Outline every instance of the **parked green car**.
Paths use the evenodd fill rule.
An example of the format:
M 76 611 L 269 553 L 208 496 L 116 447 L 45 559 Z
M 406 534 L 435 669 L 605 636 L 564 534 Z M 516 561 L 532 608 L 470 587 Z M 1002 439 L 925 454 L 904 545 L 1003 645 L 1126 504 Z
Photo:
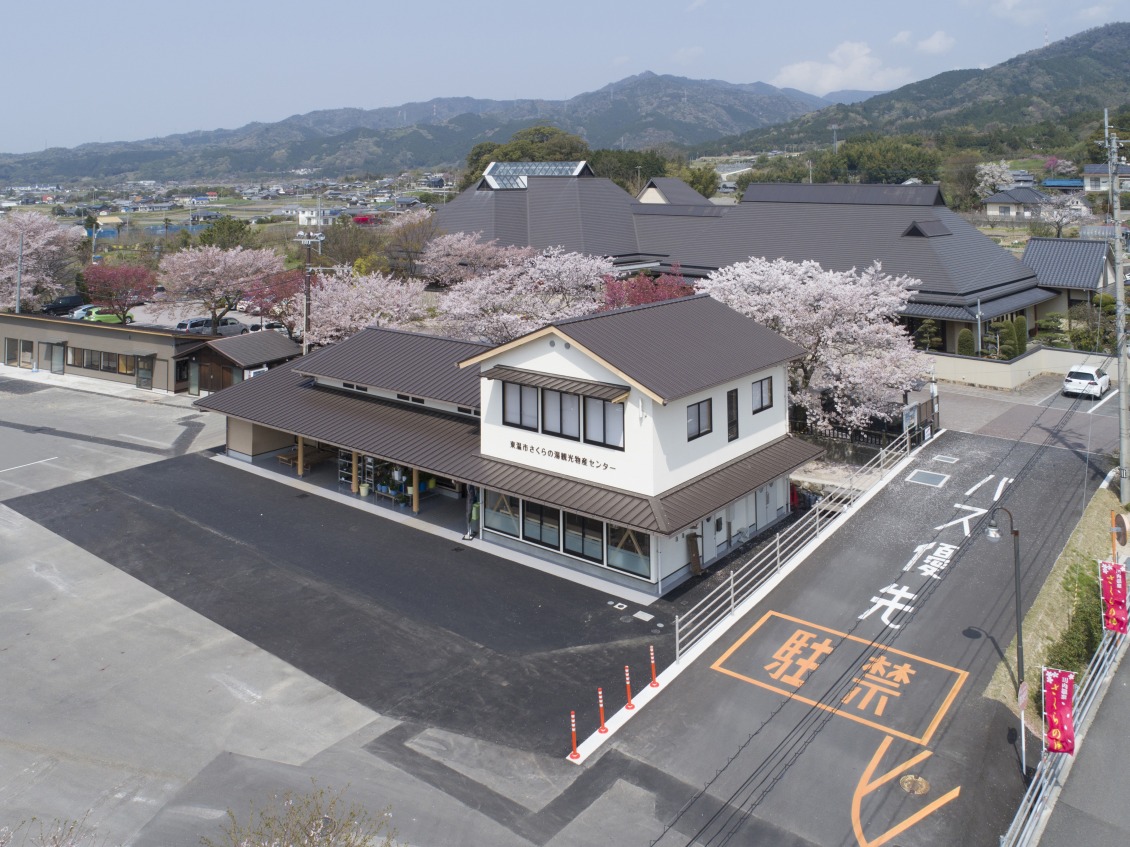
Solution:
M 109 323 L 121 323 L 119 316 L 113 312 L 106 306 L 91 308 L 83 318 L 83 320 L 96 322 Z M 125 322 L 128 324 L 134 322 L 134 317 L 131 313 L 127 313 Z

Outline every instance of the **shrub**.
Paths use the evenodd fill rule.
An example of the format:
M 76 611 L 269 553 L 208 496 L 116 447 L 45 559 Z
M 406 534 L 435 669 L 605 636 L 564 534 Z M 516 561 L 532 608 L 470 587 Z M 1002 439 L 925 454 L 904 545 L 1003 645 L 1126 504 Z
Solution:
M 964 328 L 958 332 L 957 341 L 957 351 L 959 355 L 968 356 L 975 356 L 975 349 L 974 336 L 972 330 Z
M 1016 345 L 1016 355 L 1022 354 L 1026 351 L 1028 340 L 1028 324 L 1025 316 L 1020 315 L 1013 321 L 1013 327 Z
M 1093 569 L 1075 565 L 1069 571 L 1065 579 L 1065 588 L 1074 595 L 1071 616 L 1067 627 L 1058 640 L 1049 647 L 1045 660 L 1046 666 L 1079 673 L 1086 669 L 1102 638 L 1102 614 L 1099 587 Z

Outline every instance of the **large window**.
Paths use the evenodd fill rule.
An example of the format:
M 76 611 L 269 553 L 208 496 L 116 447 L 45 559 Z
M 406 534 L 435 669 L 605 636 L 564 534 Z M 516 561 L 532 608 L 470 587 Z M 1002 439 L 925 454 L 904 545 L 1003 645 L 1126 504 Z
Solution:
M 560 526 L 561 512 L 557 509 L 526 501 L 523 504 L 523 524 L 522 536 L 525 540 L 556 549 L 560 548 Z
M 14 338 L 6 338 L 4 348 L 4 361 L 6 365 L 16 367 L 19 363 L 19 340 Z
M 578 441 L 580 437 L 580 399 L 578 395 L 547 389 L 542 389 L 542 432 Z
M 710 398 L 698 403 L 689 405 L 687 409 L 687 440 L 693 440 L 707 434 L 712 431 L 712 402 Z
M 599 563 L 603 563 L 603 543 L 604 539 L 603 522 L 590 518 L 570 513 L 564 512 L 564 548 L 565 552 Z
M 525 386 L 508 382 L 503 382 L 503 421 L 505 425 L 537 431 L 538 427 L 538 391 L 537 387 Z
M 484 525 L 492 530 L 516 537 L 519 535 L 518 517 L 519 513 L 519 498 L 492 491 L 486 491 L 484 499 Z
M 584 440 L 588 443 L 624 450 L 624 403 L 612 403 L 597 398 L 585 397 L 585 431 Z
M 608 565 L 613 568 L 646 578 L 651 577 L 650 550 L 650 538 L 647 533 L 608 523 Z
M 773 407 L 772 376 L 753 382 L 752 387 L 753 400 L 752 405 L 752 410 L 754 414 Z

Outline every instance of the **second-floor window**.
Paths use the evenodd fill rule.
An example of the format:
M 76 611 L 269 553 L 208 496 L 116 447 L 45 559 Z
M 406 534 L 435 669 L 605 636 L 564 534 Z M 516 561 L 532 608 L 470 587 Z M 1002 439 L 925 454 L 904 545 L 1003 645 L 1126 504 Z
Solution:
M 507 425 L 537 431 L 538 427 L 538 388 L 520 385 L 515 383 L 503 382 L 503 422 Z
M 687 407 L 687 441 L 696 439 L 712 431 L 712 402 L 710 398 Z
M 547 389 L 542 389 L 542 432 L 575 440 L 580 439 L 580 399 L 578 395 Z
M 773 407 L 772 385 L 772 376 L 752 382 L 752 395 L 753 399 L 752 408 L 752 413 L 756 413 Z
M 584 424 L 584 440 L 588 443 L 624 450 L 624 403 L 611 403 L 597 398 L 587 397 L 584 400 L 585 415 Z

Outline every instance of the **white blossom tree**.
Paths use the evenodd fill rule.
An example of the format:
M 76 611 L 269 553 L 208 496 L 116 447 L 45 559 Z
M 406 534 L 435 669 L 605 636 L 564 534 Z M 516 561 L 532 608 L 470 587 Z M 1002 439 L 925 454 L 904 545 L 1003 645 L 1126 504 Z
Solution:
M 68 292 L 73 293 L 73 273 L 77 268 L 77 249 L 86 234 L 81 226 L 61 226 L 50 216 L 33 211 L 29 212 L 10 212 L 0 218 L 0 310 L 15 310 L 17 277 L 19 277 L 20 298 L 25 304 L 36 305 Z
M 804 355 L 789 369 L 793 402 L 805 408 L 810 421 L 818 425 L 834 424 L 854 429 L 864 428 L 870 418 L 888 413 L 892 401 L 901 402 L 903 392 L 928 373 L 928 359 L 915 349 L 907 330 L 895 321 L 916 282 L 908 277 L 884 274 L 878 261 L 863 271 L 827 271 L 814 261 L 794 262 L 756 258 L 720 269 L 696 285 L 698 289 L 776 331 L 805 349 Z
M 484 340 L 497 344 L 506 342 L 555 320 L 589 314 L 602 308 L 605 279 L 613 273 L 611 259 L 569 252 L 560 247 L 553 247 L 516 262 L 511 262 L 482 276 L 460 282 L 450 288 L 440 306 L 447 332 L 457 337 Z
M 438 235 L 430 241 L 424 249 L 419 264 L 421 275 L 434 284 L 446 287 L 480 276 L 531 256 L 534 252 L 531 248 L 499 246 L 496 240 L 484 242 L 479 240 L 479 233 L 459 233 Z
M 977 183 L 976 194 L 983 199 L 1012 184 L 1013 180 L 1007 160 L 1002 160 L 998 162 L 982 163 L 976 166 Z
M 283 270 L 283 259 L 271 249 L 224 249 L 214 246 L 203 246 L 166 255 L 159 264 L 158 276 L 166 291 L 166 309 L 185 303 L 197 305 L 211 316 L 213 332 L 217 328 L 219 320 L 237 305 L 263 279 Z
M 357 274 L 347 266 L 341 266 L 319 276 L 311 291 L 310 330 L 308 342 L 314 345 L 329 345 L 345 339 L 374 324 L 399 328 L 421 320 L 427 315 L 424 296 L 425 282 L 418 280 L 401 280 L 381 273 Z
M 1039 220 L 1050 225 L 1055 228 L 1055 237 L 1060 239 L 1064 228 L 1081 221 L 1085 216 L 1083 209 L 1079 207 L 1079 197 L 1067 194 L 1053 194 L 1048 200 L 1040 203 L 1038 209 Z

